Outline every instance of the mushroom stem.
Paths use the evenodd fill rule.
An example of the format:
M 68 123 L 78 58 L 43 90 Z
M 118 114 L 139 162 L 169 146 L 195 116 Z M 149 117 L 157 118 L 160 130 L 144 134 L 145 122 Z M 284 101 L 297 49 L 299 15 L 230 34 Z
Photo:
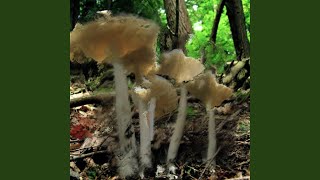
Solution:
M 217 144 L 216 135 L 216 128 L 214 114 L 214 109 L 210 106 L 212 105 L 208 104 L 206 106 L 206 110 L 209 117 L 208 126 L 208 145 L 207 158 L 207 162 L 210 163 L 214 168 L 216 164 L 215 156 L 216 150 L 216 142 Z
M 154 123 L 155 113 L 156 103 L 156 99 L 154 96 L 149 102 L 148 112 L 149 116 L 149 123 L 150 121 L 149 128 L 149 133 L 150 141 L 152 141 L 154 137 Z
M 180 99 L 179 103 L 178 114 L 174 129 L 174 132 L 171 138 L 170 144 L 169 147 L 167 159 L 167 163 L 169 163 L 176 158 L 176 154 L 177 155 L 180 143 L 182 137 L 185 124 L 186 117 L 187 99 L 187 90 L 185 84 L 181 85 Z
M 121 64 L 117 63 L 113 63 L 114 69 L 115 88 L 116 94 L 116 105 L 115 109 L 119 132 L 120 152 L 119 163 L 118 161 L 119 168 L 119 172 L 120 176 L 125 177 L 133 175 L 137 172 L 138 168 L 137 164 L 137 160 L 135 156 L 137 152 L 135 135 L 133 129 L 132 123 L 130 106 L 128 90 L 127 77 L 125 76 L 124 69 Z
M 147 168 L 151 167 L 151 145 L 149 129 L 148 124 L 148 112 L 147 105 L 144 101 L 139 98 L 138 107 L 139 112 L 140 128 L 140 156 L 141 168 L 140 170 L 142 174 L 146 167 Z

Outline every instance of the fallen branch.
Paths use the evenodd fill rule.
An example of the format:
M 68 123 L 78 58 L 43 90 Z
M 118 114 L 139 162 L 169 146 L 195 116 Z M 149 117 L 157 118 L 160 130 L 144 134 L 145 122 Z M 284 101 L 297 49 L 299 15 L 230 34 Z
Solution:
M 84 158 L 95 155 L 95 154 L 99 154 L 109 152 L 106 150 L 100 150 L 102 151 L 97 151 L 85 154 L 83 154 L 79 156 L 74 156 L 70 157 L 70 161 L 74 161 L 75 160 Z
M 75 98 L 70 100 L 70 108 L 79 106 L 89 104 L 93 104 L 104 105 L 110 103 L 110 100 L 112 103 L 115 95 L 114 93 L 100 93 L 98 94 L 91 95 L 87 96 L 84 96 L 79 98 Z
M 246 64 L 248 61 L 248 63 L 250 62 L 250 58 L 245 58 L 247 59 L 241 59 L 243 60 L 239 61 L 234 65 L 233 64 L 230 70 L 230 73 L 225 76 L 222 80 L 223 84 L 227 84 L 231 82 L 231 81 L 239 72 Z
M 219 152 L 221 149 L 221 147 L 219 147 L 212 158 L 208 160 L 206 165 L 204 169 L 200 175 L 201 176 L 197 179 L 201 179 L 203 175 L 206 170 L 211 164 L 214 160 L 216 156 Z

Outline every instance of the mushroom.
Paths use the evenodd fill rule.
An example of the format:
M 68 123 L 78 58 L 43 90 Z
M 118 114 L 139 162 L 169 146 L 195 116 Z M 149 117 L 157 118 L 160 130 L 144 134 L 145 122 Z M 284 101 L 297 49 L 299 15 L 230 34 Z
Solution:
M 113 16 L 104 16 L 81 26 L 75 28 L 70 40 L 70 54 L 75 54 L 78 50 L 83 52 L 85 56 L 93 59 L 99 63 L 109 63 L 113 65 L 114 69 L 114 73 L 116 97 L 116 101 L 115 105 L 117 122 L 118 122 L 120 147 L 120 156 L 118 164 L 119 168 L 119 173 L 121 177 L 125 177 L 133 175 L 138 171 L 137 162 L 135 157 L 137 150 L 135 136 L 133 130 L 128 90 L 127 78 L 125 74 L 125 67 L 128 66 L 126 62 L 132 63 L 136 63 L 133 69 L 142 74 L 146 72 L 140 72 L 137 61 L 132 62 L 135 58 L 129 58 L 135 55 L 150 51 L 156 43 L 157 36 L 159 31 L 159 27 L 151 21 L 135 17 L 131 15 Z
M 161 67 L 160 68 L 158 74 L 167 75 L 175 80 L 178 86 L 180 86 L 180 98 L 177 118 L 176 123 L 174 127 L 174 132 L 171 138 L 167 158 L 167 163 L 170 163 L 176 157 L 179 147 L 182 136 L 186 118 L 187 100 L 187 90 L 184 81 L 189 81 L 199 74 L 205 69 L 201 62 L 192 58 L 186 57 L 181 50 L 176 49 L 168 53 L 163 54 L 162 57 Z
M 133 99 L 138 106 L 140 122 L 140 141 L 141 145 L 140 151 L 141 173 L 143 173 L 144 169 L 151 167 L 151 142 L 153 139 L 153 129 L 154 119 L 157 119 L 175 110 L 177 106 L 178 101 L 178 97 L 175 89 L 171 83 L 167 80 L 159 76 L 155 75 L 153 76 L 148 76 L 149 80 L 144 80 L 142 84 L 134 88 Z M 149 103 L 149 109 L 148 106 L 148 101 Z
M 73 31 L 70 32 L 70 60 L 73 61 L 77 61 L 79 63 L 84 63 L 87 58 L 81 49 L 78 45 L 78 44 L 74 42 L 78 37 L 76 36 L 80 35 L 78 33 L 78 28 L 79 30 L 82 26 L 81 24 L 77 23 L 74 28 Z
M 233 92 L 230 88 L 216 82 L 215 76 L 211 72 L 207 72 L 202 74 L 197 77 L 192 81 L 188 82 L 186 86 L 188 90 L 192 95 L 201 100 L 201 102 L 205 105 L 207 113 L 209 117 L 208 130 L 208 139 L 207 162 L 212 164 L 214 167 L 216 163 L 215 161 L 216 145 L 217 140 L 216 139 L 216 133 L 214 113 L 213 107 L 220 106 L 223 101 L 231 97 Z

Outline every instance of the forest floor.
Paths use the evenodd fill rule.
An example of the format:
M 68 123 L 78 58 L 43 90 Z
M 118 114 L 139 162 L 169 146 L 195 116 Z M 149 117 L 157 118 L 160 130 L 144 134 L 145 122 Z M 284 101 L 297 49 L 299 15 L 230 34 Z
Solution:
M 168 115 L 160 119 L 155 122 L 155 135 L 152 143 L 153 159 L 154 167 L 144 174 L 147 179 L 167 179 L 171 178 L 188 179 L 229 179 L 240 180 L 250 179 L 250 97 L 244 100 L 229 102 L 216 109 L 215 114 L 217 125 L 218 151 L 216 157 L 217 161 L 217 165 L 215 169 L 206 166 L 205 159 L 207 144 L 207 127 L 208 121 L 204 107 L 198 101 L 191 98 L 188 102 L 187 119 L 186 126 L 176 161 L 176 165 L 177 169 L 175 173 L 168 174 L 165 170 L 166 164 L 165 160 L 177 112 Z M 116 163 L 118 143 L 117 142 L 117 130 L 115 119 L 115 110 L 113 104 L 113 99 L 103 105 L 86 104 L 79 106 L 70 108 L 70 179 L 81 179 L 85 180 L 98 179 L 118 179 Z M 87 90 L 85 83 L 70 83 L 70 100 L 84 96 L 88 96 L 93 93 Z M 135 135 L 139 144 L 139 124 L 138 113 L 134 106 L 132 106 L 133 118 L 133 124 L 135 128 Z M 104 93 L 112 92 L 112 87 L 107 89 Z

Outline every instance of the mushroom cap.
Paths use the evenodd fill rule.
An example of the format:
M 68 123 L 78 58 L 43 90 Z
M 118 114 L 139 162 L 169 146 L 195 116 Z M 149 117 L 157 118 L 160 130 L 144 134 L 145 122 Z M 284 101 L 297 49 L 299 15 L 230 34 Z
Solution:
M 143 47 L 153 48 L 156 42 L 157 37 L 159 30 L 159 26 L 153 22 L 149 20 L 138 18 L 134 16 L 130 15 L 112 16 L 110 15 L 97 19 L 94 21 L 85 24 L 78 28 L 74 29 L 76 35 L 73 39 L 71 43 L 77 44 L 87 57 L 91 57 L 99 63 L 107 62 L 112 64 L 112 60 L 117 60 L 130 53 L 134 51 Z
M 77 44 L 76 39 L 78 38 L 79 34 L 77 29 L 79 29 L 83 26 L 81 24 L 77 23 L 74 28 L 72 32 L 70 32 L 70 60 L 72 61 L 76 61 L 80 63 L 81 63 L 85 62 L 88 58 L 85 55 L 79 46 L 79 44 Z
M 172 78 L 175 79 L 177 83 L 181 83 L 184 81 L 188 81 L 192 80 L 195 76 L 199 75 L 205 68 L 201 62 L 193 58 L 185 56 L 182 50 L 178 49 L 175 49 L 170 52 L 166 53 L 164 53 L 161 57 L 161 68 L 160 68 L 158 73 L 163 75 L 167 75 Z
M 217 83 L 214 75 L 210 72 L 206 72 L 198 76 L 192 81 L 188 82 L 186 85 L 188 91 L 194 96 L 199 99 L 206 105 L 210 104 L 212 106 L 210 107 L 220 106 L 223 101 L 231 97 L 232 93 L 233 93 L 232 89 L 229 88 L 221 84 Z
M 155 117 L 157 119 L 165 115 L 170 113 L 176 109 L 177 108 L 178 100 L 177 92 L 176 91 L 172 84 L 167 80 L 159 76 L 154 76 L 149 79 L 149 81 L 146 81 L 141 85 L 145 87 L 135 87 L 133 93 L 137 96 L 142 99 L 145 103 L 148 103 L 151 99 L 152 98 L 156 98 L 156 102 Z M 137 99 L 133 98 L 135 103 L 137 103 Z
M 119 60 L 120 64 L 122 64 L 128 72 L 132 72 L 133 73 L 137 76 L 141 75 L 145 75 L 149 74 L 149 72 L 153 70 L 155 65 L 156 53 L 154 49 L 152 48 L 146 47 L 142 47 L 142 48 L 135 50 L 130 53 L 125 55 L 124 57 Z

